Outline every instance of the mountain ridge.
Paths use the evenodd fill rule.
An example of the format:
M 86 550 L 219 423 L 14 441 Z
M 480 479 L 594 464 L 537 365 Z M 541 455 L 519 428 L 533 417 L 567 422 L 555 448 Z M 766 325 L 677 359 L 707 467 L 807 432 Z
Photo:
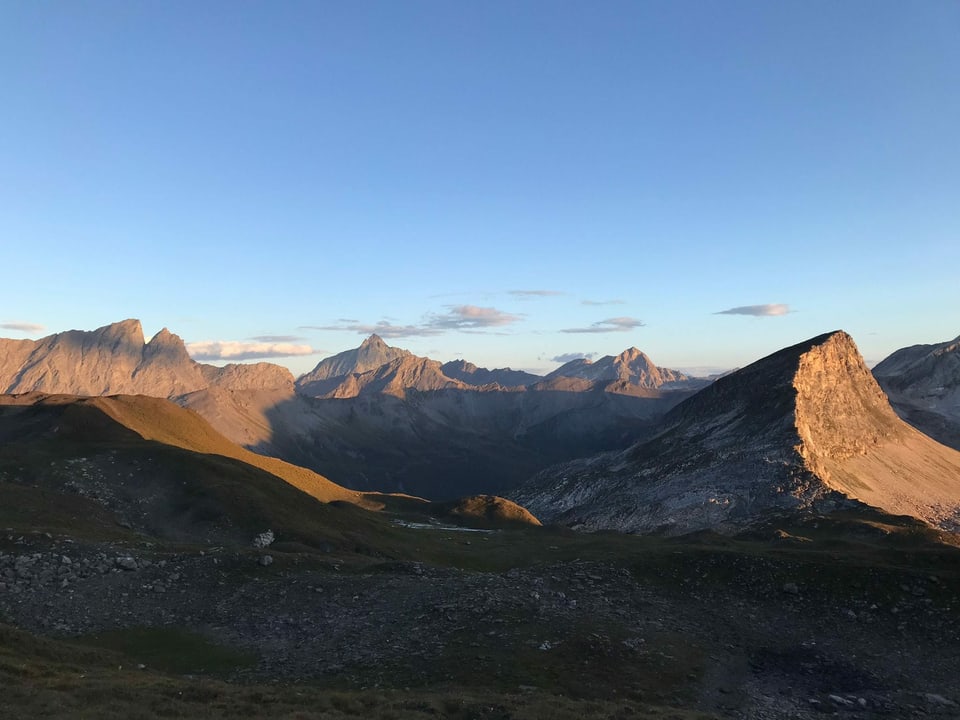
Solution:
M 896 351 L 875 366 L 872 371 L 878 382 L 891 399 L 892 406 L 902 418 L 926 434 L 955 449 L 960 450 L 960 337 L 940 343 L 910 346 Z
M 293 386 L 293 375 L 284 368 L 266 363 L 251 365 L 229 364 L 221 368 L 195 362 L 189 355 L 182 339 L 164 327 L 147 342 L 139 320 L 127 319 L 89 331 L 71 330 L 53 334 L 37 340 L 13 340 L 0 338 L 0 393 L 15 394 L 30 392 L 92 396 L 119 394 L 137 394 L 168 398 L 184 395 L 216 385 L 237 389 Z
M 911 514 L 939 526 L 954 527 L 960 520 L 960 454 L 915 431 L 895 415 L 848 334 L 837 330 L 784 349 L 721 379 L 678 405 L 663 418 L 663 432 L 622 452 L 591 457 L 542 471 L 510 497 L 545 521 L 635 532 L 662 531 L 677 533 L 705 528 L 742 527 L 765 513 L 806 511 L 860 501 L 893 513 Z M 897 478 L 899 474 L 912 478 L 910 485 Z

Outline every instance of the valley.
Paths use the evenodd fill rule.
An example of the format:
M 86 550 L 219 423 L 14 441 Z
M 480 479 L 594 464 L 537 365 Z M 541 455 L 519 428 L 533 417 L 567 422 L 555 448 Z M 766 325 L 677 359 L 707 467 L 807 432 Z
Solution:
M 503 386 L 489 371 L 414 361 L 425 372 L 397 373 L 389 347 L 375 339 L 325 366 L 358 372 L 311 379 L 350 397 L 308 397 L 290 379 L 268 368 L 197 370 L 206 385 L 181 394 L 182 379 L 148 388 L 162 396 L 112 394 L 144 360 L 119 365 L 83 337 L 78 365 L 111 382 L 89 396 L 89 379 L 71 386 L 55 362 L 33 356 L 34 381 L 0 397 L 0 714 L 25 717 L 556 718 L 679 718 L 956 717 L 960 668 L 960 540 L 954 530 L 960 499 L 960 454 L 924 436 L 895 416 L 848 335 L 828 332 L 711 382 L 671 375 L 634 350 L 524 385 Z M 447 480 L 425 498 L 405 493 L 405 473 L 427 477 L 441 468 Z M 299 457 L 334 461 L 324 474 L 288 461 Z M 108 331 L 116 353 L 136 360 L 136 343 L 121 343 Z M 364 354 L 387 362 L 364 370 Z M 374 473 L 378 467 L 395 474 L 384 484 Z M 187 375 L 161 363 L 168 379 Z M 461 386 L 474 375 L 486 384 Z

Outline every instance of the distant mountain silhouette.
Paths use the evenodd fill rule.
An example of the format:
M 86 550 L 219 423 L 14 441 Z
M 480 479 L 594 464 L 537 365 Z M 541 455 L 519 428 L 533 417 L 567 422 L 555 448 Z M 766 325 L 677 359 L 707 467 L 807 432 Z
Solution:
M 498 385 L 505 388 L 527 386 L 542 380 L 541 376 L 522 371 L 505 368 L 491 370 L 480 368 L 473 364 L 461 359 L 443 364 L 441 368 L 444 375 L 473 386 Z
M 561 377 L 581 378 L 596 383 L 606 382 L 616 387 L 622 388 L 628 385 L 646 389 L 659 388 L 668 383 L 682 383 L 690 381 L 689 377 L 680 372 L 656 366 L 648 356 L 634 346 L 615 356 L 606 356 L 596 361 L 583 358 L 573 360 L 563 365 L 546 376 L 545 380 Z
M 140 394 L 171 399 L 199 413 L 226 437 L 242 446 L 310 468 L 352 488 L 366 491 L 405 492 L 441 501 L 469 494 L 503 494 L 546 465 L 603 450 L 624 447 L 652 430 L 663 413 L 701 386 L 677 373 L 657 367 L 636 348 L 594 364 L 587 378 L 557 376 L 548 381 L 521 371 L 479 368 L 463 360 L 445 364 L 390 346 L 373 334 L 358 347 L 325 359 L 295 382 L 287 369 L 267 363 L 214 366 L 193 362 L 179 337 L 164 329 L 146 344 L 139 321 L 127 320 L 91 332 L 69 331 L 36 341 L 0 340 L 0 389 L 9 393 L 42 392 L 78 395 Z

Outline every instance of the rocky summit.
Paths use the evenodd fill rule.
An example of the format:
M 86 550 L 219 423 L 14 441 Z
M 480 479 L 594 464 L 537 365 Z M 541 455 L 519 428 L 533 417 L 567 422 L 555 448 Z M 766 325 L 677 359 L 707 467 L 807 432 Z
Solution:
M 852 339 L 844 332 L 832 332 L 785 349 L 717 381 L 668 412 L 658 436 L 620 452 L 609 453 L 552 467 L 539 473 L 511 497 L 542 519 L 580 527 L 638 532 L 662 531 L 675 534 L 706 528 L 729 530 L 746 526 L 772 513 L 788 511 L 820 511 L 863 503 L 892 513 L 913 515 L 941 527 L 956 527 L 960 518 L 960 454 L 924 436 L 898 418 L 861 357 Z
M 9 394 L 35 392 L 89 396 L 120 394 L 137 394 L 166 398 L 176 397 L 221 384 L 230 389 L 257 389 L 292 386 L 293 378 L 287 369 L 265 363 L 254 365 L 228 365 L 222 368 L 197 363 L 190 358 L 181 338 L 164 328 L 146 343 L 140 320 L 128 319 L 90 331 L 72 330 L 54 334 L 36 341 L 0 339 L 0 393 Z

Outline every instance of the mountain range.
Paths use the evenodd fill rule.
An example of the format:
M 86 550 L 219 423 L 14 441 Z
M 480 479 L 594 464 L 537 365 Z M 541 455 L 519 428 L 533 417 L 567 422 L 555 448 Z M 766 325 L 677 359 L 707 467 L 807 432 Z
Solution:
M 360 346 L 325 359 L 296 381 L 286 369 L 267 363 L 225 365 L 221 368 L 193 362 L 180 338 L 164 329 L 145 344 L 140 322 L 130 319 L 89 332 L 69 331 L 35 341 L 0 340 L 0 389 L 7 393 L 37 392 L 88 395 L 135 393 L 171 399 L 199 413 L 230 440 L 250 449 L 308 467 L 354 489 L 405 492 L 444 501 L 475 492 L 505 493 L 546 465 L 602 450 L 623 447 L 648 430 L 665 411 L 708 382 L 657 366 L 636 348 L 595 361 L 572 361 L 544 378 L 512 369 L 487 370 L 462 360 L 443 364 L 388 345 L 378 336 L 370 336 Z
M 545 469 L 511 496 L 546 521 L 594 529 L 678 534 L 707 528 L 742 527 L 780 512 L 823 512 L 862 503 L 895 514 L 908 514 L 947 529 L 960 529 L 960 452 L 940 445 L 898 418 L 847 333 L 833 332 L 779 351 L 721 379 L 672 409 L 662 420 L 660 433 L 623 451 L 603 454 Z
M 209 366 L 191 360 L 181 339 L 164 328 L 146 343 L 139 321 L 127 320 L 89 332 L 69 331 L 38 340 L 0 340 L 0 390 L 7 394 L 56 393 L 78 396 L 137 394 L 169 399 L 196 412 L 230 442 L 332 478 L 350 491 L 399 492 L 444 501 L 475 494 L 510 494 L 548 520 L 593 528 L 673 532 L 745 522 L 764 512 L 839 506 L 854 500 L 947 526 L 955 520 L 957 455 L 901 422 L 893 411 L 936 439 L 960 448 L 958 342 L 905 348 L 876 366 L 874 374 L 893 401 L 893 410 L 847 334 L 835 332 L 786 349 L 714 382 L 658 366 L 636 347 L 597 360 L 575 359 L 544 377 L 509 369 L 486 370 L 463 360 L 443 363 L 392 347 L 373 334 L 358 347 L 324 359 L 297 380 L 286 369 L 268 363 Z

